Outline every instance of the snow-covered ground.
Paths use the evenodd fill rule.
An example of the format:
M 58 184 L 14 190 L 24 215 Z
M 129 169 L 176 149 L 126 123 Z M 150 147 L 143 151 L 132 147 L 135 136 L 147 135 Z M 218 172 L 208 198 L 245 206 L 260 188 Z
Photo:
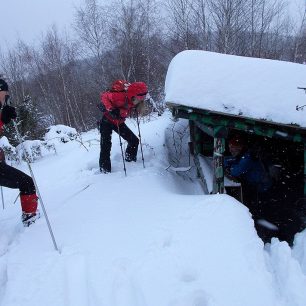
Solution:
M 99 134 L 95 130 L 82 135 L 83 145 L 78 141 L 56 144 L 57 154 L 50 153 L 32 165 L 48 214 L 60 253 L 54 250 L 44 216 L 32 226 L 25 229 L 21 226 L 19 200 L 13 205 L 18 191 L 4 188 L 5 208 L 0 214 L 0 306 L 144 306 L 259 306 L 306 306 L 306 233 L 297 234 L 293 249 L 286 243 L 274 239 L 271 244 L 265 246 L 256 233 L 252 219 L 246 207 L 227 195 L 202 195 L 199 183 L 181 179 L 177 174 L 164 170 L 169 164 L 166 142 L 171 144 L 173 140 L 165 139 L 165 135 L 173 135 L 173 123 L 168 112 L 161 117 L 157 117 L 141 125 L 145 163 L 144 169 L 139 151 L 137 163 L 127 164 L 127 178 L 124 174 L 118 136 L 113 134 L 112 164 L 113 173 L 107 175 L 94 173 L 98 170 Z M 129 120 L 128 125 L 137 133 L 135 122 Z M 27 172 L 26 163 L 19 168 Z

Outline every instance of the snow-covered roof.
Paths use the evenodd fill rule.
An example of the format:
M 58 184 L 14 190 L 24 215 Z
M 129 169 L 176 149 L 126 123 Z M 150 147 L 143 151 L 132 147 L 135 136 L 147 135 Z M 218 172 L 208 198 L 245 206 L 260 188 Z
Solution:
M 306 128 L 306 109 L 297 111 L 296 106 L 306 104 L 306 93 L 297 87 L 306 87 L 306 65 L 280 61 L 245 57 L 221 54 L 212 52 L 189 50 L 177 54 L 172 60 L 168 69 L 165 86 L 166 102 L 198 108 L 258 119 L 262 119 L 285 124 L 297 124 Z

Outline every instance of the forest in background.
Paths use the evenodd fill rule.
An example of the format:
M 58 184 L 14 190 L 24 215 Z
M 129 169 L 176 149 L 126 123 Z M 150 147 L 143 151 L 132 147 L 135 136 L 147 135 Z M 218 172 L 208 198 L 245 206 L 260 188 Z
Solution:
M 147 82 L 151 96 L 160 110 L 164 109 L 164 81 L 169 63 L 176 54 L 184 50 L 204 50 L 236 55 L 280 60 L 306 64 L 306 5 L 298 12 L 299 20 L 289 15 L 288 3 L 284 0 L 114 0 L 102 5 L 96 0 L 84 0 L 83 4 L 75 9 L 74 20 L 69 34 L 60 30 L 54 25 L 42 35 L 41 41 L 34 47 L 20 40 L 6 52 L 1 52 L 0 76 L 6 79 L 10 85 L 10 93 L 13 103 L 18 109 L 21 133 L 29 138 L 37 138 L 45 133 L 45 128 L 54 124 L 64 124 L 75 128 L 79 131 L 85 131 L 95 127 L 100 114 L 97 105 L 100 100 L 100 93 L 109 87 L 114 79 L 124 79 L 130 81 L 142 81 Z

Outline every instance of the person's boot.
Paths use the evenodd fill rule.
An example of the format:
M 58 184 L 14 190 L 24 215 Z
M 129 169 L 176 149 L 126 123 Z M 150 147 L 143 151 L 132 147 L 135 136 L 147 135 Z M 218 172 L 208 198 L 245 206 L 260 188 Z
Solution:
M 36 194 L 32 194 L 30 195 L 20 195 L 21 204 L 22 210 L 22 221 L 24 226 L 27 227 L 31 225 L 33 223 L 40 217 L 40 213 L 37 209 L 38 203 L 38 198 Z
M 136 162 L 137 161 L 137 157 L 135 156 L 130 155 L 132 154 L 126 153 L 125 156 L 125 161 L 128 162 Z
M 108 174 L 106 173 L 111 173 L 111 163 L 110 159 L 107 158 L 100 160 L 99 163 L 100 172 L 103 173 Z
M 40 218 L 40 213 L 38 209 L 35 213 L 27 213 L 23 212 L 22 215 L 22 219 L 23 225 L 24 227 L 28 227 L 32 224 L 35 223 L 36 220 Z
M 106 169 L 102 167 L 100 167 L 100 173 L 108 174 L 112 172 L 108 169 Z

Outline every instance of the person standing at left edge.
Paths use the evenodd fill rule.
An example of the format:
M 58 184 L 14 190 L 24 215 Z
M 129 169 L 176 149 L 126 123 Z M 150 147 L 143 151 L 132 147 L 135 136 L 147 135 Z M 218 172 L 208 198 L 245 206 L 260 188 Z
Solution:
M 19 170 L 6 164 L 4 153 L 2 149 L 0 149 L 0 185 L 6 187 L 20 190 L 20 198 L 22 210 L 22 221 L 24 226 L 27 227 L 36 221 L 39 217 L 39 213 L 37 209 L 38 203 L 38 198 L 36 194 L 35 186 L 32 178 L 26 174 Z M 3 130 L 3 125 L 10 123 L 12 119 L 16 119 L 17 115 L 14 107 L 5 104 L 8 97 L 8 90 L 9 92 L 8 84 L 2 79 L 0 79 L 0 105 L 1 109 L 0 118 L 0 134 Z

